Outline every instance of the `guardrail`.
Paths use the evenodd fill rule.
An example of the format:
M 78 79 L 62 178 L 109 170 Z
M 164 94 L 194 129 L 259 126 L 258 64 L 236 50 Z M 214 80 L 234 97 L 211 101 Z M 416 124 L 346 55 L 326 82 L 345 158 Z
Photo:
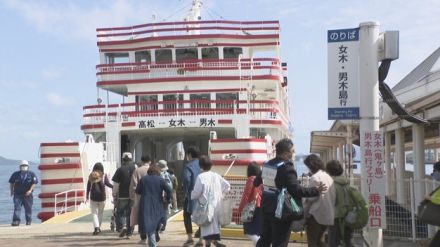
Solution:
M 78 204 L 82 202 L 84 200 L 78 200 L 78 196 L 80 191 L 84 191 L 84 189 L 73 189 L 65 191 L 55 194 L 54 199 L 54 216 L 68 212 L 77 211 L 79 207 Z M 74 194 L 74 197 L 69 197 L 69 195 L 71 195 Z M 60 204 L 60 209 L 59 207 Z
M 279 21 L 239 21 L 217 20 L 209 20 L 207 21 L 194 21 L 172 22 L 166 22 L 150 23 L 133 26 L 124 27 L 98 28 L 97 33 L 98 42 L 129 40 L 151 37 L 177 35 L 187 35 L 191 33 L 198 34 L 213 34 L 250 35 L 278 35 L 280 28 Z
M 97 74 L 97 81 L 130 80 L 149 79 L 191 77 L 210 77 L 214 76 L 218 77 L 227 76 L 240 76 L 244 79 L 248 77 L 269 76 L 282 77 L 283 75 L 281 63 L 275 58 L 257 58 L 253 59 L 206 59 L 186 60 L 181 62 L 159 63 L 124 63 L 100 64 L 96 66 Z

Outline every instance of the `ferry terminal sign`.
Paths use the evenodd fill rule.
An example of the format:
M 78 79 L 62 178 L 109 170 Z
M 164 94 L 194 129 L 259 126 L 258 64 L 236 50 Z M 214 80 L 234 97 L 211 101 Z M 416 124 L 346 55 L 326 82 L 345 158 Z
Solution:
M 328 120 L 349 119 L 359 119 L 359 28 L 350 29 L 329 30 L 327 35 L 328 45 Z

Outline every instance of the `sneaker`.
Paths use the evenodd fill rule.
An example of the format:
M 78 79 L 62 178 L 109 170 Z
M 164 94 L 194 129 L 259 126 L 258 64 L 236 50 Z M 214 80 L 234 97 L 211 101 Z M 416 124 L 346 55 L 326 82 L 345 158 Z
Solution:
M 213 241 L 215 242 L 213 243 L 215 247 L 225 247 L 227 246 L 217 241 Z
M 20 223 L 17 221 L 15 221 L 11 223 L 11 226 L 19 226 Z
M 204 245 L 202 241 L 198 241 L 194 246 L 195 247 L 204 247 Z
M 183 245 L 185 247 L 190 246 L 194 244 L 194 240 L 192 239 L 190 239 L 186 241 Z
M 142 240 L 142 239 L 137 243 L 140 245 L 148 245 L 147 242 L 146 238 L 145 240 Z
M 26 225 L 31 225 L 31 222 L 26 222 Z
M 122 237 L 126 236 L 127 232 L 127 229 L 125 228 L 123 228 L 120 233 L 119 236 L 120 238 L 124 238 Z

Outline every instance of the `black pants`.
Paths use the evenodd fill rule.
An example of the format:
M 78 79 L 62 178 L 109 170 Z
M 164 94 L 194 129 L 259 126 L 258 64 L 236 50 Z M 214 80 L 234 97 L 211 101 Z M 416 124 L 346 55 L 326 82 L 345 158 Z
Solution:
M 187 234 L 192 234 L 193 232 L 192 228 L 191 215 L 193 213 L 187 212 L 188 203 L 188 199 L 186 197 L 185 199 L 183 209 L 184 209 L 183 212 L 184 223 L 185 229 Z
M 344 220 L 343 218 L 337 218 L 339 219 L 335 219 L 334 224 L 333 226 L 329 226 L 328 229 L 328 238 L 329 246 L 332 247 L 337 247 L 344 243 L 344 247 L 353 247 L 352 240 L 353 231 L 350 227 L 344 226 L 344 236 L 342 236 L 340 222 Z
M 434 236 L 430 243 L 429 247 L 436 247 L 440 246 L 440 230 L 438 230 L 436 234 Z
M 131 202 L 129 199 L 120 199 L 118 200 L 117 213 L 117 218 L 116 216 L 117 221 L 117 225 L 118 225 L 122 228 L 126 227 L 127 230 L 130 235 L 132 233 L 132 229 L 130 225 L 130 221 L 131 207 L 132 207 Z
M 322 247 L 327 246 L 322 240 L 324 234 L 328 226 L 319 224 L 314 218 L 315 217 L 311 216 L 306 220 L 306 229 L 307 237 L 308 247 Z
M 272 247 L 287 247 L 289 241 L 291 230 L 291 221 L 280 221 L 272 216 L 274 215 L 262 213 L 262 217 L 261 234 L 260 238 L 257 244 L 257 247 L 269 247 L 272 243 Z

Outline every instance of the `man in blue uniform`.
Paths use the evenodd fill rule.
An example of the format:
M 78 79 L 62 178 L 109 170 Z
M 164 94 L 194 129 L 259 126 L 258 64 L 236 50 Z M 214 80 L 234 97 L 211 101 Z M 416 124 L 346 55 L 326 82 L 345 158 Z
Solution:
M 11 196 L 13 196 L 14 207 L 14 211 L 13 218 L 11 225 L 14 226 L 19 226 L 20 222 L 21 206 L 24 206 L 25 212 L 26 225 L 30 225 L 32 220 L 32 213 L 33 197 L 32 192 L 38 182 L 38 180 L 36 176 L 33 172 L 29 171 L 29 164 L 27 160 L 22 160 L 20 164 L 20 171 L 17 171 L 12 174 L 9 180 Z

